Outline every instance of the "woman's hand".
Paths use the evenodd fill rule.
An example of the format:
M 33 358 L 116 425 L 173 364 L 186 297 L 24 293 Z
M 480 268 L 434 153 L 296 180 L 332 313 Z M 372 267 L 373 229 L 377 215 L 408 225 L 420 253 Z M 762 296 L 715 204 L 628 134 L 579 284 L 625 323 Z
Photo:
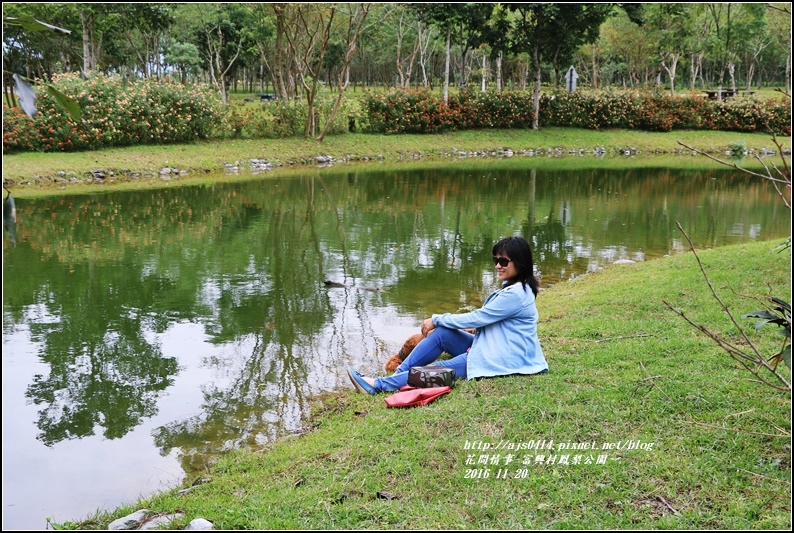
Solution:
M 424 320 L 421 325 L 421 332 L 424 337 L 428 337 L 427 336 L 435 327 L 433 323 L 432 318 L 427 318 L 429 319 Z

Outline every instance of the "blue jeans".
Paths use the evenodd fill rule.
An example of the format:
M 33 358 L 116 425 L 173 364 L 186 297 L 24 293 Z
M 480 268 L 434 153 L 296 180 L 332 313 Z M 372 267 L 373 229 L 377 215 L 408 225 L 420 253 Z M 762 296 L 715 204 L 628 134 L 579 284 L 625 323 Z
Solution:
M 437 365 L 454 369 L 457 378 L 466 378 L 467 373 L 466 368 L 468 352 L 475 336 L 462 330 L 439 327 L 419 343 L 404 361 L 400 365 L 392 376 L 376 378 L 374 386 L 379 391 L 389 391 L 396 390 L 407 384 L 410 367 L 429 365 L 433 363 Z M 443 352 L 455 356 L 450 359 L 436 362 L 438 358 Z

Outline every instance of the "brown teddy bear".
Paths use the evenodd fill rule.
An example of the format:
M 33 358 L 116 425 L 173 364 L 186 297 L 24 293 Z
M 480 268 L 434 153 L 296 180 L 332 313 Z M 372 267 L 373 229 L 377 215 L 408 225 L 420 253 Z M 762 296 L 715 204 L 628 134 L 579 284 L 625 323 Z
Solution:
M 404 360 L 413 350 L 417 344 L 425 338 L 420 332 L 412 335 L 407 339 L 398 353 L 391 356 L 386 362 L 384 366 L 386 372 L 393 373 Z M 477 331 L 474 329 L 466 329 L 463 330 L 473 334 Z

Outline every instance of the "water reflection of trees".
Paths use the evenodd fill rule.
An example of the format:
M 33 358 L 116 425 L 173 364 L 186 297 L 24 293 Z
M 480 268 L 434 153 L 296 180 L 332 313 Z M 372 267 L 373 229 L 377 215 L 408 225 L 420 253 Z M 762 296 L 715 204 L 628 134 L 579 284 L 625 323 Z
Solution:
M 342 223 L 333 225 L 335 250 L 329 249 L 328 236 L 321 237 L 324 228 L 316 220 L 318 212 L 341 214 L 334 192 L 326 189 L 323 197 L 329 204 L 317 205 L 319 180 L 303 180 L 304 193 L 291 202 L 272 206 L 256 232 L 255 241 L 268 244 L 259 249 L 243 246 L 248 254 L 249 276 L 239 278 L 237 283 L 227 282 L 221 287 L 214 312 L 218 315 L 213 342 L 237 340 L 244 336 L 251 349 L 218 363 L 235 368 L 232 381 L 222 388 L 204 384 L 202 415 L 160 427 L 155 433 L 156 444 L 165 453 L 176 447 L 181 450 L 184 469 L 191 470 L 202 468 L 207 458 L 222 448 L 267 442 L 288 431 L 297 429 L 309 396 L 320 391 L 318 375 L 329 375 L 340 363 L 326 347 L 320 344 L 322 329 L 339 320 L 332 305 L 327 291 L 306 273 L 317 272 L 320 280 L 323 276 L 323 265 L 330 263 L 343 279 L 351 278 L 352 255 L 356 255 L 349 245 L 350 234 Z M 367 328 L 367 315 L 362 299 L 353 304 L 361 330 Z M 342 334 L 346 331 L 332 331 L 330 336 Z
M 363 174 L 355 171 L 299 178 L 26 201 L 17 247 L 5 253 L 4 329 L 27 323 L 49 369 L 30 385 L 27 397 L 43 406 L 38 423 L 45 443 L 89 435 L 99 426 L 109 438 L 120 437 L 157 410 L 157 396 L 175 380 L 179 362 L 160 351 L 156 336 L 182 321 L 202 324 L 211 344 L 232 347 L 219 359 L 205 359 L 205 364 L 231 374 L 228 384 L 204 384 L 201 414 L 160 427 L 154 437 L 161 450 L 182 449 L 186 469 L 197 458 L 227 446 L 267 441 L 297 425 L 309 395 L 335 387 L 338 367 L 351 358 L 377 356 L 377 310 L 388 306 L 416 316 L 478 304 L 493 287 L 491 247 L 498 238 L 518 232 L 531 239 L 544 282 L 588 269 L 594 253 L 607 246 L 664 254 L 670 247 L 673 220 L 682 220 L 698 237 L 716 245 L 727 233 L 725 226 L 749 220 L 775 233 L 775 193 L 722 172 L 620 171 L 501 171 L 497 169 L 475 171 L 440 169 Z M 323 279 L 386 289 L 384 293 L 325 289 Z
M 125 277 L 130 273 L 89 262 L 67 270 L 55 264 L 47 273 L 46 285 L 39 287 L 38 310 L 54 318 L 43 323 L 33 316 L 28 316 L 32 340 L 45 346 L 40 358 L 49 366 L 47 374 L 36 374 L 26 394 L 33 402 L 44 407 L 39 413 L 39 439 L 48 446 L 62 440 L 93 435 L 97 428 L 104 428 L 103 435 L 110 439 L 121 437 L 148 417 L 155 414 L 158 394 L 171 385 L 178 366 L 177 359 L 163 355 L 158 346 L 146 338 L 151 315 L 139 311 L 150 307 L 153 292 L 118 290 L 132 281 Z

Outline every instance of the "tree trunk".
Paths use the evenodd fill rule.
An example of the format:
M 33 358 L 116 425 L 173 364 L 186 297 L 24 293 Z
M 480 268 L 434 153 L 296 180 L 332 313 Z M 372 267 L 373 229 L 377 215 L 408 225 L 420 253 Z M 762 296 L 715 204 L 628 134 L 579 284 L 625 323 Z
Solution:
M 135 52 L 136 55 L 142 66 L 143 70 L 144 78 L 149 78 L 148 61 L 148 52 L 141 53 L 141 52 L 135 44 L 130 34 L 127 35 L 127 40 L 130 46 Z
M 407 8 L 403 6 L 398 27 L 396 34 L 397 38 L 396 55 L 395 63 L 399 78 L 399 80 L 394 84 L 399 87 L 404 87 L 404 76 L 402 64 L 402 43 L 404 34 L 403 29 L 403 19 Z
M 3 64 L 4 68 L 3 77 L 3 85 L 6 104 L 10 109 L 18 106 L 14 89 L 14 81 L 12 75 L 12 70 L 7 57 L 3 57 Z
M 284 79 L 284 47 L 283 43 L 285 27 L 284 14 L 283 9 L 274 7 L 277 21 L 276 28 L 276 35 L 274 61 L 273 76 L 274 79 L 275 91 L 280 99 L 285 100 L 289 100 L 289 94 Z
M 559 56 L 560 49 L 558 46 L 555 51 L 551 60 L 552 69 L 554 73 L 554 85 L 555 89 L 559 89 L 561 85 L 561 81 L 562 77 L 561 72 Z
M 339 109 L 345 90 L 348 88 L 350 80 L 350 64 L 354 55 L 363 24 L 368 14 L 370 8 L 370 4 L 362 4 L 362 13 L 357 25 L 355 32 L 348 46 L 343 67 L 339 75 L 338 86 L 338 95 L 331 113 L 322 131 L 317 140 L 323 141 L 326 135 L 328 130 L 335 119 Z M 355 15 L 352 15 L 350 23 L 352 27 Z
M 698 68 L 701 84 L 703 86 L 705 86 L 704 76 L 702 62 L 705 54 L 704 53 L 700 53 L 699 55 L 698 53 Z
M 679 57 L 677 54 L 671 54 L 670 57 L 671 61 L 671 65 L 668 67 L 664 61 L 662 62 L 662 66 L 667 73 L 670 81 L 670 86 L 671 96 L 675 96 L 675 80 L 676 74 L 677 64 Z
M 451 33 L 451 26 L 447 30 L 446 51 L 445 78 L 444 85 L 444 101 L 445 105 L 448 105 L 449 95 L 449 85 L 450 63 L 450 55 Z
M 410 57 L 406 73 L 405 86 L 406 88 L 410 88 L 410 83 L 416 60 L 416 57 L 420 47 L 420 37 L 418 34 L 416 41 Z
M 731 82 L 731 90 L 735 92 L 736 91 L 735 70 L 735 62 L 731 60 L 728 64 L 728 69 Z
M 221 58 L 220 50 L 222 42 L 222 40 L 215 52 L 215 67 L 217 67 L 217 71 L 218 73 L 215 77 L 221 93 L 222 103 L 225 107 L 228 101 L 225 78 L 222 72 L 220 60 Z M 220 25 L 218 27 L 218 31 L 219 37 L 221 34 Z
M 428 28 L 421 22 L 418 22 L 417 38 L 420 43 L 420 67 L 422 71 L 423 83 L 424 87 L 428 87 L 429 83 L 426 67 L 426 64 L 429 58 L 427 52 L 429 44 L 432 38 L 432 30 Z
M 690 90 L 694 91 L 699 70 L 699 62 L 696 60 L 697 54 L 693 53 L 692 52 L 690 62 Z
M 224 70 L 221 60 L 221 51 L 223 44 L 223 37 L 220 25 L 217 25 L 217 30 L 218 40 L 217 44 L 213 42 L 211 35 L 212 31 L 207 31 L 208 41 L 208 45 L 210 49 L 210 53 L 214 55 L 214 65 L 210 56 L 210 72 L 212 76 L 214 84 L 219 87 L 223 105 L 227 105 L 228 101 L 228 74 L 237 58 L 240 52 L 242 44 L 242 38 L 240 41 L 235 55 L 229 62 Z
M 502 92 L 502 53 L 500 52 L 497 57 L 496 63 L 497 67 L 496 81 L 497 87 L 497 92 Z
M 540 52 L 537 43 L 534 47 L 533 60 L 533 64 L 535 76 L 535 81 L 533 97 L 533 113 L 532 130 L 538 130 L 539 122 L 539 107 L 541 84 L 541 73 Z
M 468 87 L 469 79 L 474 70 L 473 66 L 476 62 L 475 53 L 469 54 L 469 48 L 464 48 L 461 59 L 461 68 L 458 70 L 462 73 L 459 81 L 458 79 L 458 87 L 463 88 Z
M 754 76 L 755 70 L 755 62 L 751 61 L 748 66 L 747 79 L 746 90 L 751 90 L 752 84 L 752 80 Z
M 316 129 L 316 112 L 314 106 L 314 93 L 311 91 L 306 91 L 307 109 L 307 119 L 304 132 L 304 136 L 308 138 L 314 136 Z
M 93 43 L 95 36 L 95 17 L 93 14 L 89 15 L 84 11 L 80 12 L 83 35 L 82 34 L 83 54 L 83 70 L 86 75 L 95 67 L 95 59 L 92 55 L 93 47 Z
M 162 74 L 162 67 L 161 56 L 158 52 L 160 49 L 160 38 L 159 34 L 154 36 L 153 55 L 153 59 L 156 69 L 156 74 L 159 80 Z
M 481 88 L 481 92 L 485 92 L 486 90 L 487 67 L 486 59 L 486 55 L 484 54 L 483 53 L 482 64 L 482 75 Z
M 323 59 L 326 52 L 334 17 L 336 13 L 336 7 L 331 7 L 326 24 L 321 8 L 317 8 L 315 4 L 294 4 L 300 25 L 296 24 L 293 29 L 294 33 L 286 32 L 285 36 L 288 41 L 295 69 L 295 73 L 306 97 L 307 113 L 307 119 L 304 133 L 305 137 L 315 137 L 317 130 L 317 123 L 315 102 L 320 74 L 323 68 Z M 305 46 L 301 46 L 299 31 L 303 30 L 309 38 Z M 313 21 L 311 15 L 312 9 L 320 9 L 317 13 L 318 17 Z M 319 34 L 319 50 L 314 56 L 314 48 L 317 43 L 316 38 Z
M 720 101 L 722 100 L 723 85 L 725 69 L 724 65 L 720 70 L 718 83 L 717 96 L 717 100 Z

